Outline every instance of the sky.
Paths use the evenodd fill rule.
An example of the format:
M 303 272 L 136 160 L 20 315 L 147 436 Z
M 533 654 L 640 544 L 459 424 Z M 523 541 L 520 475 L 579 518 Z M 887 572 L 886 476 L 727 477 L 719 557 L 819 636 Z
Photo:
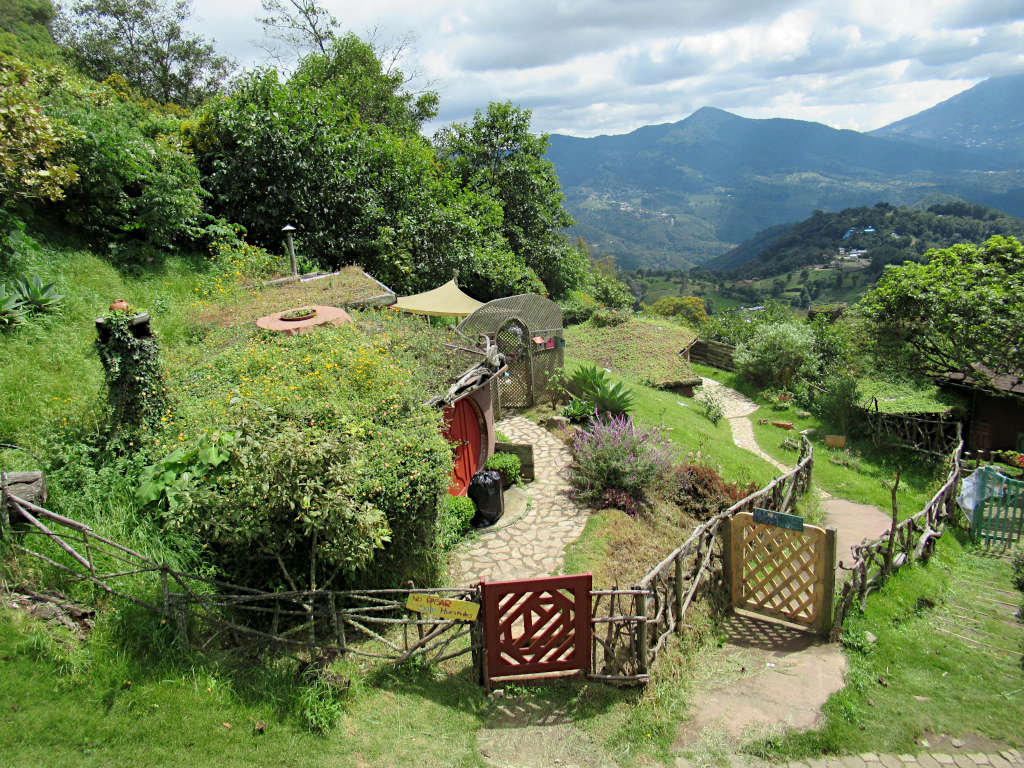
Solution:
M 714 106 L 750 118 L 782 117 L 816 121 L 838 128 L 868 131 L 923 110 L 991 76 L 1024 72 L 1024 0 L 514 0 L 378 0 L 360 3 L 320 0 L 345 28 L 386 47 L 412 34 L 414 41 L 402 68 L 420 73 L 411 85 L 432 88 L 440 93 L 440 113 L 425 133 L 454 121 L 464 121 L 492 101 L 511 101 L 533 111 L 533 130 L 581 136 L 625 133 L 643 125 L 679 121 L 703 106 Z M 194 30 L 215 39 L 218 48 L 248 67 L 266 63 L 258 0 L 195 0 Z

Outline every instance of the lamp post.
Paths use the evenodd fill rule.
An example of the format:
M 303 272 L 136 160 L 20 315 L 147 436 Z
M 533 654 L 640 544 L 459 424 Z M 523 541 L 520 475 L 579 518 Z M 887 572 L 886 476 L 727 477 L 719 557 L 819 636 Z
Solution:
M 297 266 L 292 233 L 297 229 L 289 224 L 288 224 L 281 229 L 286 235 L 291 265 L 291 272 L 293 277 L 297 277 Z

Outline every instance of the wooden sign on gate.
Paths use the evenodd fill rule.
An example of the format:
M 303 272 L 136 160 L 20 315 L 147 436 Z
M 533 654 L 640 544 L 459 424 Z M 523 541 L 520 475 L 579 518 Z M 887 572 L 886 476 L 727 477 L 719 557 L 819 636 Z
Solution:
M 753 514 L 753 520 L 757 523 L 767 525 L 772 525 L 790 530 L 799 531 L 803 531 L 804 527 L 804 521 L 802 517 L 755 507 Z
M 409 594 L 406 605 L 407 609 L 437 618 L 472 622 L 476 620 L 480 607 L 478 603 L 470 601 L 445 598 L 431 594 L 414 592 Z

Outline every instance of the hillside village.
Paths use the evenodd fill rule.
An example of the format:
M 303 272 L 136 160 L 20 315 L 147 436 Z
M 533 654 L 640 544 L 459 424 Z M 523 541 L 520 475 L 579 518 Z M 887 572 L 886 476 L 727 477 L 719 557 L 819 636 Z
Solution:
M 804 768 L 1024 767 L 1024 370 L 1019 321 L 1024 315 L 1024 223 L 1000 211 L 960 200 L 848 208 L 766 231 L 707 266 L 628 269 L 574 230 L 545 135 L 534 132 L 531 110 L 497 101 L 425 138 L 441 94 L 412 90 L 376 44 L 346 31 L 319 5 L 269 3 L 308 43 L 294 68 L 242 70 L 174 25 L 202 78 L 153 80 L 160 67 L 111 39 L 111 14 L 88 2 L 60 9 L 43 0 L 0 3 L 0 226 L 0 765 L 797 766 Z

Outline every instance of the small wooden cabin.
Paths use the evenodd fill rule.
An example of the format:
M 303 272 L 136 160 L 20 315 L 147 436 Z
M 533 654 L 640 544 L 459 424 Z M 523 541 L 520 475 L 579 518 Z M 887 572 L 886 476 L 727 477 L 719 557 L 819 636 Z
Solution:
M 943 384 L 967 391 L 970 399 L 970 412 L 965 444 L 969 449 L 991 451 L 1012 450 L 1024 453 L 1024 378 L 1015 374 L 991 375 L 985 383 L 962 373 L 950 373 L 942 377 Z

